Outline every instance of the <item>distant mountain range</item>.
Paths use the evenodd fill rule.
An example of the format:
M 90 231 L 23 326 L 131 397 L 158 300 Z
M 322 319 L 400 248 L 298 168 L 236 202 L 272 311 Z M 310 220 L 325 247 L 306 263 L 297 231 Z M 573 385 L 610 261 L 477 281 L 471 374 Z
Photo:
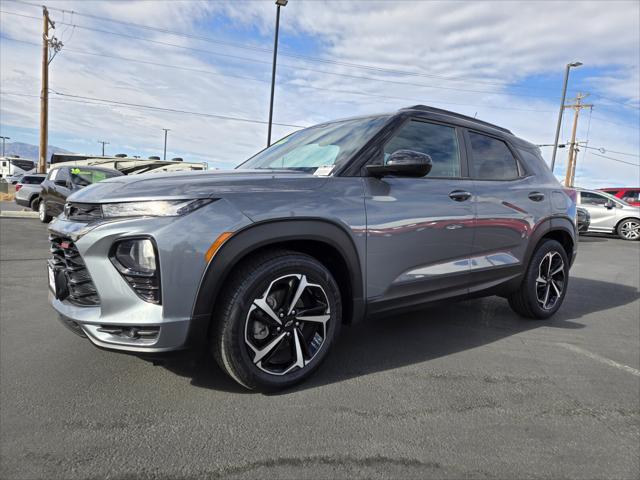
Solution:
M 7 142 L 5 145 L 5 156 L 10 156 L 17 155 L 21 158 L 37 161 L 39 154 L 39 146 L 20 142 Z M 75 153 L 52 145 L 48 145 L 47 160 L 48 162 L 52 153 Z

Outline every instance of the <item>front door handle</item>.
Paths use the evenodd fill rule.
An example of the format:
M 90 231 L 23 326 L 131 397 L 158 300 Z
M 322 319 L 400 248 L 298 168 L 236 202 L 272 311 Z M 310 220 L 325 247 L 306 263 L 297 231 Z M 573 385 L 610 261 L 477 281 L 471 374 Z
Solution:
M 544 200 L 545 196 L 544 194 L 540 192 L 534 191 L 535 192 L 530 192 L 528 196 L 532 201 L 540 202 L 540 201 Z
M 472 196 L 470 192 L 459 190 L 455 190 L 451 192 L 450 191 L 449 197 L 453 200 L 459 202 L 465 201 L 469 199 Z

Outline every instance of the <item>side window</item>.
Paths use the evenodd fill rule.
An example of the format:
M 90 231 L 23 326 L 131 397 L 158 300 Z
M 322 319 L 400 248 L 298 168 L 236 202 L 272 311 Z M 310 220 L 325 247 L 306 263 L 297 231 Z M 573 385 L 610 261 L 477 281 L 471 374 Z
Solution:
M 640 190 L 627 190 L 622 194 L 622 199 L 627 202 L 636 202 L 640 201 Z
M 56 168 L 57 169 L 53 169 L 49 172 L 48 179 L 48 180 L 53 181 L 55 180 L 57 176 L 60 169 Z
M 58 180 L 63 180 L 68 182 L 70 180 L 70 176 L 68 170 L 68 168 L 59 168 L 58 174 L 57 174 L 55 179 Z
M 587 205 L 599 205 L 604 206 L 610 200 L 606 197 L 595 193 L 582 191 L 580 192 L 581 200 L 580 204 Z
M 514 179 L 519 177 L 519 173 L 516 160 L 508 147 L 504 141 L 484 135 L 469 131 L 469 135 L 471 151 L 471 173 L 473 178 L 484 180 L 507 180 Z
M 455 128 L 443 125 L 411 120 L 403 126 L 385 146 L 383 151 L 385 164 L 390 155 L 398 150 L 406 149 L 416 151 L 430 155 L 433 162 L 432 168 L 427 177 L 457 177 L 461 176 L 459 147 Z

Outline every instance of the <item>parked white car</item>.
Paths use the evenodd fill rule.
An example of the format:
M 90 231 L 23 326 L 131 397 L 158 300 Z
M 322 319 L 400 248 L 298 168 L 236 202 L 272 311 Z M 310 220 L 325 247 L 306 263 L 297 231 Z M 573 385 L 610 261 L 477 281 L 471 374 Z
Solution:
M 640 240 L 640 207 L 633 206 L 616 197 L 604 192 L 584 189 L 577 189 L 578 195 L 578 206 L 585 208 L 590 213 L 591 219 L 588 232 L 592 232 L 616 234 L 621 238 L 625 240 Z

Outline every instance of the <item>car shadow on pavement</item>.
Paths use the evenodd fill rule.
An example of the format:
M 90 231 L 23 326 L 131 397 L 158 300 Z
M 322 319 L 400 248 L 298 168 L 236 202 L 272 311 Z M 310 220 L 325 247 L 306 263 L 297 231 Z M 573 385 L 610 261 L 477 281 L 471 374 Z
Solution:
M 343 326 L 338 340 L 321 368 L 305 382 L 295 387 L 274 394 L 281 395 L 343 381 L 353 378 L 423 362 L 493 343 L 507 337 L 540 327 L 564 329 L 582 329 L 584 325 L 574 321 L 589 313 L 593 313 L 629 303 L 639 298 L 638 290 L 629 286 L 578 277 L 572 277 L 569 293 L 562 308 L 552 319 L 539 321 L 520 318 L 510 308 L 505 299 L 494 297 L 470 300 L 427 308 L 413 312 L 368 319 L 354 326 Z M 164 359 L 159 365 L 177 374 L 191 378 L 191 384 L 199 387 L 241 393 L 252 393 L 239 386 L 222 371 L 207 352 L 184 352 Z

